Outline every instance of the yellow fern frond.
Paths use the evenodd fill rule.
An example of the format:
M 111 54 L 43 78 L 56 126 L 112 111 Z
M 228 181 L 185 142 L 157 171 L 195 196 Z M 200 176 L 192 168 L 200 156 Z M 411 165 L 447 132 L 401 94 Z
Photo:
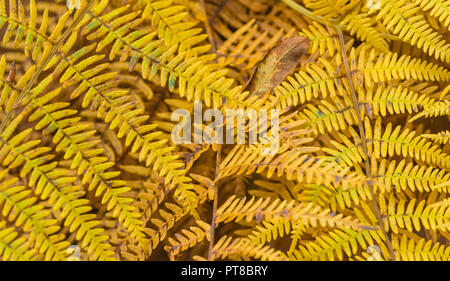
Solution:
M 64 225 L 69 227 L 69 232 L 77 232 L 76 239 L 82 241 L 82 248 L 89 246 L 88 253 L 95 259 L 111 259 L 113 254 L 107 241 L 107 235 L 102 235 L 103 229 L 94 227 L 101 223 L 95 220 L 96 215 L 88 213 L 91 209 L 86 199 L 79 198 L 84 192 L 78 187 L 73 185 L 76 179 L 75 177 L 69 177 L 64 169 L 57 168 L 58 162 L 49 162 L 55 156 L 47 153 L 50 148 L 37 146 L 42 140 L 33 140 L 26 142 L 23 140 L 32 132 L 31 128 L 23 131 L 15 136 L 11 137 L 16 127 L 23 117 L 20 115 L 8 125 L 0 136 L 0 161 L 2 166 L 10 169 L 22 166 L 19 176 L 23 177 L 30 175 L 29 185 L 34 187 L 34 193 L 44 200 L 46 199 L 53 204 L 53 210 L 62 210 L 60 216 L 64 221 Z
M 450 142 L 450 131 L 446 130 L 448 131 L 444 131 L 434 134 L 423 134 L 421 135 L 422 137 L 431 139 L 436 142 L 442 144 L 446 144 Z
M 397 260 L 410 261 L 450 261 L 450 248 L 440 244 L 441 243 L 434 243 L 430 240 L 426 240 L 422 238 L 418 240 L 410 239 L 404 234 L 401 238 L 397 237 L 393 237 L 392 241 L 392 245 L 396 252 L 396 256 Z
M 448 169 L 450 166 L 450 156 L 446 153 L 437 145 L 433 145 L 414 131 L 406 129 L 401 132 L 401 126 L 397 126 L 396 128 L 392 128 L 391 122 L 385 126 L 384 133 L 382 130 L 381 118 L 378 117 L 373 128 L 368 117 L 366 117 L 364 125 L 365 125 L 366 137 L 368 141 L 368 151 L 370 156 L 377 158 L 396 155 L 413 158 L 426 163 L 433 164 L 443 169 Z M 358 134 L 352 128 L 350 131 L 357 144 L 349 140 L 345 135 L 339 133 L 339 138 L 345 145 L 331 139 L 331 143 L 339 150 L 335 150 L 327 147 L 321 149 L 334 157 L 328 159 L 339 162 L 343 165 L 353 166 L 353 163 L 360 163 L 366 157 L 361 147 Z
M 213 252 L 213 258 L 215 259 L 219 258 L 224 259 L 228 257 L 248 258 L 252 258 L 257 259 L 264 261 L 280 261 L 287 260 L 284 254 L 280 251 L 273 248 L 269 246 L 255 246 L 249 239 L 243 238 L 236 238 L 234 239 L 230 236 L 225 235 L 214 245 Z
M 298 249 L 295 249 L 289 256 L 291 260 L 297 260 L 301 261 L 310 260 L 316 261 L 317 260 L 343 260 L 345 256 L 350 257 L 354 256 L 357 252 L 359 248 L 366 250 L 368 246 L 375 245 L 382 245 L 381 249 L 385 256 L 389 256 L 387 249 L 383 242 L 384 238 L 381 231 L 375 231 L 367 230 L 357 231 L 347 229 L 343 230 L 336 230 L 324 235 L 318 237 L 313 241 L 307 241 L 298 245 Z
M 398 57 L 398 53 L 389 53 L 382 55 L 377 55 L 374 49 L 370 50 L 367 57 L 367 48 L 363 48 L 358 56 L 353 48 L 348 59 L 352 62 L 351 67 L 351 71 L 357 72 L 356 76 L 358 79 L 355 85 L 359 85 L 363 81 L 367 86 L 371 86 L 375 83 L 401 79 L 402 80 L 415 79 L 421 81 L 450 81 L 450 73 L 444 67 L 405 55 Z
M 342 0 L 333 1 L 331 0 L 305 0 L 305 6 L 313 11 L 313 14 L 323 16 L 329 18 L 337 17 L 343 14 L 348 13 L 348 11 L 352 9 L 356 6 L 360 4 L 360 0 L 350 0 L 352 1 Z
M 384 53 L 388 52 L 388 44 L 379 31 L 376 27 L 377 21 L 367 13 L 358 12 L 360 13 L 355 13 L 346 15 L 340 23 L 349 31 L 351 35 L 355 35 L 363 41 L 367 42 L 368 44 Z
M 382 7 L 376 18 L 383 20 L 383 25 L 390 31 L 397 35 L 405 41 L 422 49 L 431 56 L 435 55 L 435 58 L 445 62 L 450 62 L 450 45 L 446 43 L 442 36 L 437 33 L 427 22 L 424 16 L 418 12 L 420 8 L 413 3 L 410 3 L 409 0 L 381 0 Z
M 372 158 L 372 175 L 378 179 L 378 183 L 382 183 L 386 186 L 399 187 L 404 191 L 408 188 L 412 191 L 418 190 L 420 192 L 429 192 L 434 190 L 438 190 L 442 192 L 449 190 L 450 184 L 450 175 L 444 170 L 438 169 L 434 169 L 431 167 L 415 165 L 412 163 L 407 163 L 404 159 L 398 162 L 398 165 L 395 160 L 390 161 L 390 162 L 385 159 L 378 161 L 374 158 Z
M 14 231 L 14 227 L 6 227 L 6 221 L 0 221 L 0 260 L 5 261 L 28 261 L 37 259 L 36 251 L 33 249 L 29 250 L 29 243 L 25 237 L 20 235 Z
M 447 0 L 412 0 L 415 4 L 421 7 L 424 11 L 429 12 L 430 15 L 437 18 L 442 24 L 448 28 L 450 27 L 450 2 Z
M 429 106 L 427 107 L 421 112 L 412 117 L 409 121 L 412 122 L 422 117 L 429 118 L 440 116 L 446 116 L 450 115 L 450 101 L 448 100 L 442 100 L 444 101 L 439 101 L 435 102 Z
M 165 246 L 164 248 L 166 252 L 168 252 L 170 258 L 173 260 L 175 259 L 175 255 L 177 255 L 181 252 L 193 247 L 203 240 L 206 236 L 207 241 L 210 241 L 210 225 L 202 221 L 197 221 L 197 223 L 200 227 L 195 226 L 191 226 L 189 230 L 183 229 L 182 234 L 178 233 L 175 234 L 176 239 L 169 238 L 168 242 L 172 245 L 170 246 Z
M 422 224 L 425 229 L 436 230 L 438 225 L 445 226 L 442 230 L 447 231 L 449 226 L 448 222 L 450 219 L 450 207 L 443 205 L 439 207 L 431 207 L 431 205 L 426 205 L 426 201 L 420 201 L 416 206 L 416 199 L 413 199 L 407 203 L 404 199 L 396 200 L 392 194 L 387 203 L 382 195 L 379 200 L 380 207 L 380 211 L 383 215 L 383 220 L 386 231 L 392 230 L 392 232 L 396 234 L 399 232 L 399 228 L 405 228 L 412 233 L 413 229 L 413 225 L 415 230 L 420 231 Z
M 254 220 L 258 222 L 265 220 L 270 222 L 277 219 L 278 217 L 291 218 L 293 222 L 297 222 L 310 225 L 314 227 L 318 225 L 327 226 L 347 227 L 357 229 L 363 226 L 358 221 L 351 217 L 345 217 L 341 214 L 335 215 L 329 210 L 318 207 L 313 208 L 312 204 L 296 204 L 295 201 L 281 201 L 277 199 L 272 202 L 269 197 L 265 199 L 261 198 L 257 199 L 253 196 L 250 200 L 237 198 L 233 196 L 223 203 L 217 211 L 216 223 L 234 221 L 238 222 L 244 219 L 248 222 Z
M 44 205 L 37 203 L 38 199 L 30 195 L 32 191 L 24 186 L 18 185 L 18 178 L 8 176 L 9 169 L 0 171 L 0 209 L 3 217 L 14 223 L 15 227 L 21 227 L 24 232 L 29 233 L 27 241 L 31 247 L 35 249 L 35 254 L 41 255 L 47 260 L 63 260 L 67 257 L 66 248 L 70 245 L 63 234 L 57 233 L 60 228 L 55 219 L 49 219 L 50 211 Z

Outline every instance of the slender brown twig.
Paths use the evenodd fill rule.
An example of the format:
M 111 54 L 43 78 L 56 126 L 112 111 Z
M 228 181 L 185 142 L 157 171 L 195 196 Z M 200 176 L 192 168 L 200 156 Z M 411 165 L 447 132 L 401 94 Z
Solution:
M 205 0 L 200 0 L 200 1 L 203 11 L 205 18 L 205 26 L 209 39 L 211 46 L 211 51 L 212 53 L 216 53 L 216 41 L 215 43 L 213 32 L 209 22 L 206 8 L 205 4 Z
M 361 142 L 362 146 L 365 156 L 365 166 L 366 174 L 370 179 L 371 175 L 370 160 L 367 148 L 367 141 L 359 107 L 359 103 L 350 73 L 350 69 L 346 52 L 344 39 L 342 31 L 339 26 L 334 26 L 339 36 L 340 45 L 343 58 L 347 79 L 349 83 L 353 102 L 358 121 L 359 131 L 361 138 Z M 370 181 L 368 184 L 370 192 L 371 192 L 372 200 L 379 226 L 381 229 L 385 237 L 387 246 L 390 252 L 391 260 L 394 260 L 395 258 L 394 252 L 389 238 L 384 228 L 381 215 L 379 208 L 373 189 L 372 183 Z
M 213 262 L 214 258 L 212 254 L 212 253 L 214 242 L 215 227 L 216 219 L 217 206 L 218 196 L 219 172 L 221 157 L 221 146 L 222 145 L 218 144 L 216 159 L 215 177 L 213 189 L 214 189 L 213 210 L 211 222 L 210 233 L 210 240 L 208 252 L 208 260 Z

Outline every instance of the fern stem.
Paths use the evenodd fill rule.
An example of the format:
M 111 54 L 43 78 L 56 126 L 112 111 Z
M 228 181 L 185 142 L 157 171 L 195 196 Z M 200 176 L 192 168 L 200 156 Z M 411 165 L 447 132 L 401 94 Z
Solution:
M 214 189 L 213 211 L 212 215 L 210 231 L 210 240 L 208 252 L 208 261 L 213 261 L 214 259 L 212 253 L 214 242 L 215 226 L 217 210 L 218 194 L 219 172 L 220 165 L 221 159 L 221 146 L 222 145 L 218 144 L 216 159 L 215 177 L 213 189 Z
M 205 28 L 207 32 L 211 46 L 211 51 L 212 53 L 216 53 L 217 49 L 216 47 L 216 43 L 214 39 L 214 35 L 211 28 L 210 23 L 208 19 L 208 16 L 205 3 L 205 0 L 200 0 L 200 1 L 205 18 Z
M 365 166 L 366 174 L 370 179 L 371 175 L 371 171 L 367 146 L 367 140 L 365 136 L 365 132 L 358 103 L 358 99 L 356 93 L 350 73 L 350 69 L 346 52 L 344 38 L 341 27 L 336 25 L 335 28 L 339 36 L 340 45 L 347 78 L 349 84 L 353 102 L 353 105 L 355 109 L 358 121 L 359 133 L 360 133 L 362 146 L 365 156 Z M 385 229 L 383 224 L 381 215 L 379 207 L 373 190 L 373 186 L 371 182 L 369 182 L 368 185 L 372 198 L 372 202 L 374 207 L 378 222 L 379 226 L 381 229 L 385 237 L 387 246 L 390 253 L 391 260 L 395 260 L 395 257 L 391 242 Z

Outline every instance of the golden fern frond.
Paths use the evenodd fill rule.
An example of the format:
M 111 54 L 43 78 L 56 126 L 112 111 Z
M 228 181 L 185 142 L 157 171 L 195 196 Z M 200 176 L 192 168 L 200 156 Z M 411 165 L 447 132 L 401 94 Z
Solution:
M 181 97 L 196 101 L 203 100 L 208 107 L 218 108 L 225 102 L 231 106 L 245 106 L 255 102 L 255 98 L 247 102 L 243 101 L 248 93 L 241 94 L 241 86 L 232 87 L 233 79 L 223 77 L 227 70 L 217 70 L 217 65 L 213 63 L 214 55 L 203 55 L 209 49 L 208 45 L 196 46 L 207 37 L 203 34 L 197 35 L 201 30 L 193 27 L 195 23 L 183 21 L 187 14 L 182 6 L 175 6 L 169 7 L 171 1 L 139 1 L 146 5 L 144 10 L 124 14 L 130 6 L 125 6 L 114 10 L 103 16 L 98 16 L 93 13 L 88 14 L 82 23 L 93 21 L 90 25 L 83 29 L 82 34 L 91 40 L 103 38 L 97 45 L 97 51 L 101 51 L 105 47 L 113 43 L 109 56 L 111 60 L 120 54 L 122 62 L 130 57 L 129 71 L 134 69 L 138 62 L 142 62 L 140 71 L 144 79 L 151 79 L 159 73 L 161 86 L 168 85 L 170 91 L 174 91 L 178 79 L 178 92 Z M 152 29 L 148 31 L 132 30 L 145 18 L 152 18 Z M 104 4 L 99 10 L 105 9 Z M 120 24 L 130 22 L 124 26 Z
M 408 238 L 406 235 L 399 237 L 392 237 L 392 245 L 395 250 L 396 260 L 411 261 L 450 261 L 450 248 L 438 242 L 433 243 L 433 241 L 422 238 L 417 240 Z
M 275 36 L 269 38 L 268 31 L 260 31 L 255 19 L 253 19 L 241 27 L 218 48 L 217 53 L 218 59 L 218 64 L 222 66 L 239 66 L 242 71 L 253 68 L 264 56 L 266 52 L 274 46 L 282 37 L 284 29 L 280 29 Z M 289 36 L 291 32 L 285 36 Z
M 256 158 L 260 151 L 252 145 L 249 149 L 243 146 L 239 147 L 237 145 L 235 150 L 230 153 L 223 163 L 229 163 L 222 166 L 219 174 L 219 178 L 223 178 L 230 175 L 249 174 L 254 172 L 259 173 L 265 172 L 265 175 L 270 178 L 275 174 L 279 176 L 285 174 L 288 180 L 295 179 L 300 182 L 322 184 L 340 184 L 345 187 L 360 185 L 364 185 L 373 180 L 354 173 L 348 173 L 349 169 L 340 166 L 333 163 L 328 162 L 327 158 L 316 158 L 309 155 L 298 152 L 293 154 L 289 152 L 282 153 L 275 159 L 271 161 L 264 160 L 264 158 Z
M 343 0 L 339 0 L 335 1 L 329 0 L 304 0 L 305 6 L 313 11 L 314 15 L 324 16 L 326 18 L 330 18 L 337 17 L 343 14 L 347 13 L 360 4 L 361 0 L 349 0 L 351 1 Z
M 412 191 L 418 190 L 420 192 L 429 192 L 435 190 L 446 193 L 449 189 L 450 185 L 450 174 L 445 171 L 440 169 L 434 169 L 431 167 L 415 165 L 412 162 L 408 163 L 403 159 L 397 163 L 395 160 L 389 161 L 382 159 L 381 161 L 377 161 L 375 157 L 371 159 L 372 175 L 378 179 L 378 183 L 384 184 L 384 186 L 400 187 L 403 191 L 408 188 Z
M 412 0 L 414 4 L 418 5 L 419 6 L 423 9 L 423 11 L 429 12 L 429 14 L 433 17 L 437 18 L 442 24 L 448 28 L 450 27 L 450 2 L 447 0 Z
M 389 48 L 387 42 L 380 32 L 376 27 L 377 21 L 373 18 L 367 13 L 361 12 L 346 15 L 340 22 L 340 24 L 344 25 L 351 35 L 356 35 L 360 40 L 364 41 L 368 44 L 384 53 L 388 52 Z
M 322 58 L 318 58 L 318 63 L 311 63 L 307 65 L 305 70 L 295 73 L 294 76 L 288 76 L 283 83 L 274 89 L 277 108 L 285 108 L 292 105 L 302 104 L 310 100 L 319 96 L 319 92 L 322 97 L 341 95 L 344 96 L 348 89 L 345 84 L 338 82 L 345 77 L 336 72 L 336 68 L 331 65 L 330 62 Z
M 391 52 L 378 56 L 374 49 L 370 49 L 369 54 L 366 53 L 368 48 L 364 47 L 360 51 L 358 55 L 354 48 L 350 51 L 349 59 L 352 63 L 350 64 L 351 72 L 356 72 L 355 77 L 355 85 L 360 85 L 362 82 L 369 87 L 378 82 L 384 82 L 394 80 L 404 80 L 413 79 L 421 81 L 450 81 L 450 74 L 446 68 L 429 62 L 404 55 L 400 56 L 396 53 L 391 53 Z
M 386 86 L 381 84 L 376 87 L 364 88 L 358 89 L 360 113 L 362 118 L 367 115 L 371 118 L 393 114 L 400 114 L 417 112 L 422 108 L 430 108 L 434 103 L 433 99 L 428 96 L 409 89 L 401 85 L 395 86 Z M 331 99 L 321 99 L 318 105 L 314 105 L 310 103 L 306 104 L 304 108 L 299 115 L 301 119 L 309 120 L 306 125 L 313 130 L 314 134 L 324 134 L 325 132 L 342 131 L 351 126 L 358 124 L 357 116 L 350 97 L 348 96 L 340 97 L 336 96 Z
M 35 249 L 29 249 L 29 243 L 25 237 L 20 235 L 14 231 L 14 227 L 6 227 L 7 224 L 6 221 L 0 221 L 0 256 L 2 261 L 24 261 L 37 260 L 38 258 L 37 254 Z
M 212 253 L 213 253 L 213 258 L 215 259 L 219 258 L 224 259 L 228 257 L 235 257 L 247 259 L 252 258 L 264 261 L 280 261 L 287 260 L 284 254 L 280 251 L 268 246 L 261 245 L 257 246 L 252 243 L 249 239 L 245 238 L 234 238 L 234 239 L 230 236 L 224 235 L 220 240 L 215 243 Z
M 448 63 L 450 62 L 450 45 L 446 43 L 442 36 L 438 34 L 426 20 L 424 16 L 418 12 L 421 9 L 415 4 L 408 1 L 410 0 L 381 0 L 381 9 L 377 16 L 378 20 L 382 19 L 382 22 L 385 27 L 394 34 L 399 36 L 403 40 L 422 49 L 431 56 L 434 56 L 435 58 Z
M 106 88 L 100 84 L 105 78 L 91 77 L 105 68 L 105 64 L 90 68 L 91 64 L 96 63 L 103 56 L 91 56 L 75 64 L 83 55 L 93 48 L 93 46 L 80 50 L 69 56 L 69 60 L 64 60 L 56 66 L 55 71 L 45 79 L 46 83 L 37 85 L 44 90 L 49 82 L 62 74 L 60 80 L 62 86 L 38 98 L 34 98 L 38 91 L 33 91 L 33 95 L 29 95 L 23 103 L 28 102 L 21 114 L 31 113 L 28 119 L 29 122 L 38 121 L 34 128 L 36 130 L 44 130 L 45 133 L 54 135 L 53 142 L 56 146 L 55 152 L 64 151 L 64 160 L 72 159 L 70 169 L 77 169 L 77 175 L 83 175 L 82 184 L 89 184 L 88 191 L 95 190 L 95 195 L 99 196 L 103 194 L 102 203 L 107 203 L 107 210 L 114 209 L 114 213 L 130 232 L 132 236 L 140 240 L 143 248 L 147 248 L 142 223 L 139 219 L 140 215 L 128 204 L 133 199 L 122 197 L 123 193 L 127 192 L 130 188 L 125 186 L 123 181 L 113 180 L 119 174 L 113 171 L 109 172 L 104 171 L 115 164 L 111 162 L 106 162 L 106 158 L 102 156 L 102 150 L 94 148 L 98 142 L 89 140 L 96 132 L 87 126 L 73 125 L 82 118 L 74 117 L 78 111 L 68 109 L 70 103 L 60 102 L 51 103 L 61 92 L 61 90 L 82 81 L 81 85 L 71 94 L 75 96 L 101 88 Z M 112 76 L 106 74 L 102 76 L 107 78 Z
M 11 39 L 11 37 L 15 35 L 14 44 L 17 46 L 24 41 L 25 45 L 24 49 L 26 57 L 31 53 L 32 60 L 38 60 L 38 57 L 40 57 L 39 61 L 43 63 L 42 59 L 45 59 L 51 49 L 57 42 L 57 40 L 70 15 L 70 11 L 66 11 L 60 18 L 57 24 L 50 35 L 47 36 L 49 30 L 48 23 L 49 22 L 48 9 L 44 11 L 39 29 L 37 29 L 37 12 L 36 1 L 34 0 L 29 1 L 29 13 L 28 24 L 24 7 L 21 1 L 9 1 L 9 13 L 6 12 L 6 0 L 2 0 L 0 3 L 0 28 L 7 24 L 6 30 L 3 34 L 3 44 L 7 44 Z
M 438 133 L 434 134 L 423 134 L 421 135 L 422 137 L 431 139 L 436 142 L 442 144 L 446 144 L 450 142 L 450 131 L 446 130 L 447 131 L 442 131 Z
M 450 101 L 448 100 L 444 100 L 442 101 L 437 101 L 432 104 L 426 108 L 421 112 L 413 116 L 409 121 L 412 122 L 422 117 L 429 118 L 440 116 L 446 116 L 450 115 Z
M 125 147 L 132 147 L 132 153 L 139 151 L 139 161 L 144 162 L 148 166 L 153 165 L 154 170 L 159 170 L 161 176 L 166 175 L 166 183 L 171 183 L 173 188 L 177 187 L 176 196 L 181 200 L 195 213 L 196 199 L 189 183 L 190 179 L 184 176 L 184 170 L 177 170 L 184 164 L 176 162 L 177 156 L 170 154 L 174 147 L 163 147 L 167 140 L 159 139 L 160 132 L 150 132 L 156 128 L 156 124 L 143 124 L 149 117 L 141 114 L 143 110 L 136 107 L 134 102 L 128 98 L 128 91 L 114 88 L 117 80 L 113 79 L 117 73 L 109 72 L 99 74 L 106 68 L 107 64 L 102 64 L 89 68 L 93 64 L 102 59 L 104 55 L 94 55 L 83 60 L 77 64 L 72 61 L 62 61 L 50 77 L 62 76 L 59 81 L 64 89 L 79 84 L 69 97 L 73 99 L 83 96 L 82 107 L 90 106 L 97 111 L 97 116 L 110 124 L 109 128 L 116 132 L 118 139 L 125 138 Z M 78 154 L 77 162 L 71 167 L 76 169 L 82 160 Z M 78 59 L 82 53 L 81 50 L 74 53 L 73 60 Z M 96 194 L 101 194 L 104 189 L 98 189 Z M 126 205 L 122 205 L 121 210 L 129 209 Z M 93 175 L 88 173 L 84 179 L 88 179 Z M 121 190 L 121 193 L 126 192 L 126 188 Z M 118 206 L 114 204 L 108 207 L 116 207 Z M 89 45 L 89 50 L 95 45 Z M 111 199 L 111 193 L 106 197 Z M 79 173 L 84 169 L 78 169 Z M 64 139 L 65 143 L 69 139 Z M 130 199 L 125 199 L 124 203 Z M 47 123 L 51 121 L 47 119 Z
M 253 197 L 249 200 L 245 198 L 236 198 L 233 194 L 226 202 L 221 205 L 217 211 L 216 223 L 222 222 L 227 223 L 233 221 L 238 222 L 245 219 L 248 222 L 254 220 L 257 222 L 264 221 L 273 221 L 280 217 L 289 218 L 294 222 L 312 226 L 314 227 L 320 225 L 323 227 L 328 226 L 346 227 L 356 229 L 362 227 L 359 221 L 349 216 L 345 216 L 341 214 L 332 214 L 330 210 L 317 207 L 313 207 L 312 203 L 304 204 L 297 204 L 294 200 L 289 201 L 277 199 L 271 202 L 270 198 L 265 199 Z
M 394 86 L 386 85 L 380 85 L 377 87 L 370 87 L 366 92 L 361 90 L 357 92 L 365 104 L 369 104 L 371 110 L 366 110 L 368 114 L 372 114 L 375 116 L 385 116 L 388 114 L 400 114 L 417 112 L 422 108 L 427 108 L 433 104 L 433 99 L 422 90 L 421 92 L 412 90 L 402 85 Z
M 336 34 L 332 33 L 323 26 L 316 22 L 314 22 L 306 28 L 301 30 L 300 35 L 304 36 L 309 38 L 310 42 L 310 47 L 308 51 L 312 54 L 316 53 L 318 50 L 320 55 L 327 55 L 327 54 L 331 57 L 336 54 L 338 50 L 335 39 Z
M 165 246 L 164 248 L 166 252 L 168 252 L 169 256 L 171 260 L 175 260 L 175 256 L 184 251 L 195 246 L 206 238 L 208 242 L 210 239 L 210 225 L 200 220 L 196 222 L 198 226 L 190 226 L 189 230 L 183 229 L 182 234 L 178 233 L 174 235 L 176 239 L 171 238 L 167 239 L 171 246 Z
M 422 224 L 425 229 L 436 230 L 438 225 L 443 227 L 443 231 L 448 231 L 448 220 L 450 220 L 450 208 L 444 205 L 436 207 L 431 207 L 431 205 L 426 205 L 425 199 L 421 201 L 416 205 L 416 200 L 415 198 L 408 202 L 402 198 L 398 200 L 391 194 L 387 203 L 384 196 L 380 196 L 379 201 L 380 207 L 380 211 L 383 215 L 383 220 L 386 231 L 392 230 L 393 233 L 397 234 L 400 228 L 405 228 L 412 233 L 413 229 L 413 225 L 416 231 L 420 231 Z
M 81 183 L 88 185 L 88 191 L 95 190 L 95 196 L 102 196 L 102 203 L 107 205 L 107 210 L 114 210 L 114 214 L 130 233 L 132 237 L 138 239 L 144 249 L 148 243 L 143 232 L 143 223 L 139 220 L 140 216 L 133 207 L 128 204 L 133 200 L 123 195 L 132 188 L 125 185 L 124 181 L 114 179 L 121 173 L 114 171 L 106 171 L 114 165 L 114 162 L 108 162 L 102 150 L 94 147 L 99 142 L 88 139 L 97 132 L 85 125 L 73 125 L 77 120 L 73 118 L 77 111 L 67 109 L 68 104 L 58 102 L 42 106 L 42 100 L 49 100 L 55 96 L 48 97 L 47 95 L 31 103 L 36 109 L 28 119 L 30 122 L 39 121 L 33 129 L 38 130 L 44 129 L 47 133 L 54 134 L 53 143 L 56 145 L 55 152 L 64 151 L 64 159 L 71 160 L 70 168 L 76 170 L 78 175 L 81 176 Z
M 373 128 L 370 121 L 366 116 L 364 124 L 366 135 L 369 155 L 378 159 L 381 157 L 392 157 L 394 154 L 405 157 L 410 157 L 428 164 L 432 164 L 437 166 L 442 169 L 449 169 L 450 165 L 450 156 L 446 153 L 437 145 L 433 145 L 414 131 L 407 129 L 401 131 L 401 126 L 393 127 L 391 122 L 387 124 L 382 133 L 382 127 L 381 118 L 378 117 Z M 326 147 L 322 148 L 323 151 L 331 155 L 330 160 L 339 162 L 342 165 L 346 165 L 353 166 L 353 163 L 361 163 L 365 156 L 359 144 L 359 137 L 355 131 L 350 128 L 351 133 L 357 144 L 349 140 L 344 134 L 338 134 L 339 138 L 344 144 L 342 144 L 334 140 L 329 141 L 337 148 L 337 150 Z
M 262 225 L 257 225 L 255 229 L 251 233 L 248 237 L 253 244 L 258 245 L 263 245 L 277 239 L 278 237 L 281 238 L 286 235 L 290 234 L 293 229 L 302 227 L 307 228 L 301 223 L 293 224 L 293 221 L 289 218 L 278 217 L 270 222 L 264 221 L 263 220 Z
M 30 128 L 19 133 L 11 137 L 18 124 L 22 120 L 23 116 L 19 114 L 5 129 L 0 136 L 0 161 L 2 166 L 11 169 L 22 166 L 19 176 L 24 177 L 30 174 L 29 186 L 34 188 L 34 193 L 44 200 L 47 199 L 53 206 L 53 210 L 61 210 L 60 218 L 64 220 L 64 225 L 69 227 L 70 232 L 76 232 L 76 238 L 82 242 L 82 248 L 88 247 L 88 253 L 95 259 L 111 259 L 113 254 L 107 241 L 108 237 L 103 234 L 103 229 L 95 227 L 101 223 L 95 220 L 96 215 L 88 212 L 93 208 L 87 204 L 89 201 L 80 197 L 84 192 L 81 188 L 73 185 L 77 178 L 68 176 L 64 169 L 57 168 L 58 164 L 56 161 L 50 162 L 54 155 L 46 153 L 51 149 L 47 147 L 39 147 L 40 140 L 33 140 L 25 142 L 24 139 L 31 133 L 32 129 Z
M 356 255 L 359 249 L 366 250 L 368 246 L 375 245 L 380 245 L 380 248 L 386 257 L 390 255 L 384 243 L 384 238 L 381 231 L 367 230 L 357 231 L 349 229 L 343 229 L 341 230 L 335 230 L 318 237 L 313 241 L 300 241 L 296 249 L 291 252 L 289 256 L 291 260 L 305 261 L 306 260 L 343 260 L 345 256 L 350 257 Z
M 403 56 L 397 59 L 397 53 L 387 53 L 383 56 L 377 55 L 374 49 L 370 51 L 368 57 L 366 53 L 368 48 L 366 46 L 357 53 L 355 49 L 351 49 L 349 59 L 353 62 L 351 65 L 351 72 L 354 73 L 355 85 L 363 84 L 370 88 L 374 87 L 375 83 L 399 80 L 415 79 L 421 81 L 446 81 L 450 80 L 450 73 L 441 66 L 436 65 L 412 58 L 408 56 Z M 302 104 L 320 95 L 324 97 L 344 96 L 351 92 L 345 75 L 339 67 L 332 64 L 327 60 L 319 58 L 317 63 L 311 63 L 307 65 L 305 69 L 294 74 L 294 76 L 288 76 L 283 83 L 274 89 L 275 97 L 271 97 L 277 108 L 285 108 L 292 105 Z
M 65 234 L 57 233 L 60 229 L 56 219 L 49 219 L 50 210 L 40 203 L 35 203 L 39 200 L 31 195 L 32 191 L 24 186 L 18 184 L 18 179 L 9 175 L 9 169 L 0 170 L 0 208 L 2 217 L 6 218 L 10 222 L 14 222 L 15 227 L 20 227 L 25 233 L 29 233 L 27 240 L 31 247 L 35 250 L 35 254 L 43 255 L 46 260 L 62 260 L 67 257 L 66 249 L 69 245 L 69 242 L 65 240 Z
M 434 102 L 428 95 L 419 93 L 401 85 L 395 86 L 388 86 L 382 84 L 368 89 L 362 88 L 358 90 L 360 112 L 363 119 L 366 114 L 371 118 L 391 114 L 400 114 L 417 112 L 422 108 L 428 108 L 433 106 Z M 299 115 L 301 119 L 309 120 L 306 125 L 312 129 L 315 134 L 324 134 L 325 132 L 342 131 L 349 127 L 358 123 L 357 116 L 350 97 L 348 96 L 340 97 L 336 96 L 331 100 L 321 99 L 319 104 L 315 105 L 308 103 Z

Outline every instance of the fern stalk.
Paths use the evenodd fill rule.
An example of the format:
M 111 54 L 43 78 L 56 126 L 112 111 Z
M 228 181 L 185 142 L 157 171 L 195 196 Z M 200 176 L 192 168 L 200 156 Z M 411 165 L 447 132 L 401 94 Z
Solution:
M 211 221 L 210 234 L 210 241 L 208 251 L 208 260 L 211 261 L 214 259 L 213 253 L 214 239 L 216 224 L 217 207 L 218 197 L 219 172 L 220 168 L 221 156 L 221 146 L 222 145 L 218 144 L 217 151 L 216 160 L 215 175 L 215 179 L 213 184 L 214 192 L 213 209 Z
M 350 69 L 346 52 L 344 39 L 342 31 L 339 26 L 334 26 L 339 36 L 340 45 L 347 77 L 350 87 L 353 103 L 358 120 L 359 134 L 360 132 L 362 146 L 365 156 L 365 165 L 366 175 L 371 179 L 371 171 L 367 146 L 367 141 L 365 136 L 365 132 L 362 119 L 357 96 L 350 73 Z M 385 230 L 380 211 L 373 189 L 373 183 L 369 182 L 368 184 L 372 199 L 373 206 L 377 217 L 378 223 L 385 237 L 388 248 L 391 256 L 391 260 L 395 260 L 395 255 L 388 235 Z

